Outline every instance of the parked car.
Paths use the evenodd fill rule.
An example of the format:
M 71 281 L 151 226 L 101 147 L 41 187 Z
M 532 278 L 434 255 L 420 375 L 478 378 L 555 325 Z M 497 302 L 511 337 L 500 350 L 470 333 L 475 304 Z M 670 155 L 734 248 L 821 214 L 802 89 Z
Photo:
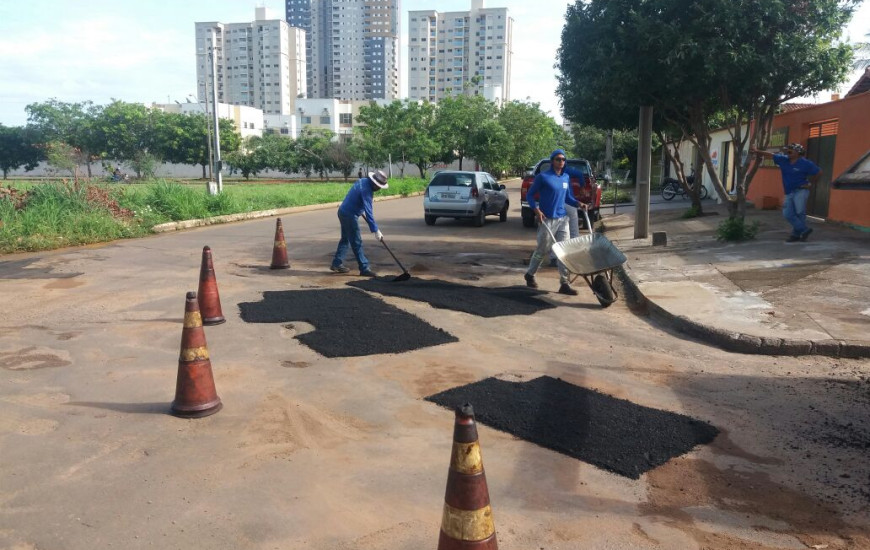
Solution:
M 574 196 L 580 201 L 590 205 L 588 212 L 590 219 L 593 223 L 600 219 L 600 209 L 602 188 L 596 181 L 590 163 L 584 159 L 567 159 L 566 169 L 582 174 L 582 179 L 571 175 L 570 180 Z M 529 188 L 538 174 L 551 168 L 550 159 L 543 159 L 537 163 L 533 170 L 527 172 L 523 179 L 520 190 L 521 210 L 522 221 L 525 227 L 535 227 L 536 223 L 534 212 L 529 208 L 526 195 Z M 584 226 L 585 222 L 581 215 L 580 222 Z
M 476 227 L 484 226 L 486 215 L 499 215 L 499 221 L 506 222 L 509 208 L 509 200 L 504 185 L 499 184 L 489 173 L 470 171 L 443 171 L 434 175 L 427 187 L 424 196 L 424 220 L 427 225 L 434 225 L 438 217 L 448 217 L 457 219 L 470 218 Z

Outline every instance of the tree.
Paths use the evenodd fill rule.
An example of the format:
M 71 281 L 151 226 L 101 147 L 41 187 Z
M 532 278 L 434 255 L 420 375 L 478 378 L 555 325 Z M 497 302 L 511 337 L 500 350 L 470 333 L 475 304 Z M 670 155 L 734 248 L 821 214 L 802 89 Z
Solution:
M 558 90 L 567 119 L 606 128 L 635 128 L 639 105 L 653 106 L 660 135 L 667 143 L 671 135 L 686 136 L 697 148 L 718 195 L 729 205 L 730 216 L 744 218 L 746 192 L 759 165 L 758 158 L 736 165 L 736 195 L 728 195 L 711 159 L 710 134 L 721 119 L 730 133 L 739 160 L 748 147 L 764 149 L 770 141 L 773 118 L 782 102 L 834 87 L 845 78 L 850 63 L 851 47 L 836 42 L 859 0 L 801 0 L 797 2 L 771 2 L 760 0 L 620 0 L 591 0 L 570 5 L 556 64 L 560 72 Z
M 128 163 L 136 172 L 138 177 L 142 177 L 143 169 L 152 168 L 157 151 L 154 128 L 155 120 L 165 115 L 161 111 L 149 109 L 143 105 L 115 100 L 104 108 L 95 123 L 96 131 L 100 134 L 105 145 L 104 153 L 106 158 Z
M 854 50 L 855 59 L 852 66 L 853 70 L 864 70 L 868 67 L 870 67 L 870 32 L 864 35 L 868 40 L 864 42 L 856 44 Z
M 325 157 L 326 150 L 335 134 L 329 130 L 306 127 L 302 131 L 298 139 L 292 144 L 297 162 L 297 166 L 308 178 L 315 171 L 320 175 L 321 179 L 325 178 L 331 167 L 329 166 Z
M 432 165 L 440 149 L 439 145 L 435 138 L 436 106 L 428 102 L 419 103 L 415 102 L 409 102 L 406 107 L 405 115 L 404 138 L 405 147 L 403 157 L 416 166 L 420 173 L 421 178 L 426 179 L 428 170 Z
M 471 132 L 468 154 L 476 160 L 482 170 L 489 172 L 498 177 L 508 168 L 508 155 L 513 142 L 506 131 L 497 120 L 487 120 L 476 126 Z
M 346 181 L 353 172 L 356 162 L 353 153 L 353 149 L 348 142 L 340 141 L 328 143 L 324 154 L 327 164 L 340 172 Z
M 0 123 L 0 167 L 3 173 L 3 180 L 7 179 L 8 172 L 23 167 L 27 172 L 36 167 L 41 158 L 41 153 L 38 147 L 34 144 L 32 131 L 22 127 L 6 127 Z
M 372 101 L 368 106 L 362 106 L 356 119 L 359 124 L 353 141 L 351 145 L 355 157 L 367 166 L 380 166 L 387 162 L 389 153 L 384 142 L 388 130 L 382 121 L 383 115 L 383 107 Z
M 554 129 L 555 123 L 551 117 L 541 110 L 538 103 L 515 101 L 507 102 L 499 111 L 497 119 L 511 140 L 504 159 L 510 171 L 515 174 L 521 174 L 541 159 L 547 157 L 558 144 L 564 146 L 565 142 L 557 141 Z
M 591 125 L 575 124 L 571 128 L 575 152 L 579 156 L 593 162 L 605 160 L 606 148 L 606 137 L 607 131 Z M 614 130 L 612 138 L 612 154 L 614 166 L 633 167 L 637 155 L 638 135 L 636 130 Z
M 53 98 L 45 102 L 29 104 L 24 108 L 28 115 L 28 126 L 40 134 L 42 143 L 60 142 L 70 146 L 69 152 L 75 152 L 74 161 L 78 164 L 86 164 L 88 177 L 92 176 L 92 162 L 99 159 L 104 146 L 94 123 L 100 115 L 102 108 L 89 101 L 78 103 L 66 103 Z
M 435 138 L 442 148 L 438 159 L 448 164 L 459 158 L 459 168 L 462 169 L 463 158 L 467 156 L 472 144 L 473 131 L 488 120 L 494 119 L 497 111 L 496 105 L 481 96 L 470 96 L 461 95 L 454 97 L 448 97 L 440 101 L 436 113 L 434 127 Z

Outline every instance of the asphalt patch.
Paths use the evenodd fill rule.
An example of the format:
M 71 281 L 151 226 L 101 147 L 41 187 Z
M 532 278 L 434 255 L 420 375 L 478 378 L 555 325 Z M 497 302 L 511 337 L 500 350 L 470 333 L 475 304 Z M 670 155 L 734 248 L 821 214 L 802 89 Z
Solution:
M 557 306 L 536 297 L 546 292 L 525 287 L 501 287 L 491 288 L 457 284 L 436 279 L 430 280 L 413 278 L 403 282 L 393 282 L 374 279 L 363 280 L 346 283 L 350 286 L 386 295 L 400 297 L 428 303 L 436 308 L 462 312 L 488 318 L 515 315 L 531 315 L 541 310 L 554 308 Z
M 477 421 L 533 443 L 632 479 L 689 451 L 697 445 L 710 443 L 720 433 L 718 429 L 709 424 L 683 415 L 642 406 L 548 376 L 543 376 L 527 382 L 513 382 L 490 378 L 429 396 L 426 400 L 453 410 L 465 403 L 473 405 Z
M 316 290 L 265 291 L 261 302 L 239 303 L 242 320 L 249 323 L 283 323 L 295 321 L 307 322 L 315 326 L 316 330 L 296 336 L 299 341 L 326 357 L 347 357 L 406 352 L 422 348 L 459 341 L 446 331 L 434 327 L 414 316 L 365 293 L 355 289 L 320 289 Z

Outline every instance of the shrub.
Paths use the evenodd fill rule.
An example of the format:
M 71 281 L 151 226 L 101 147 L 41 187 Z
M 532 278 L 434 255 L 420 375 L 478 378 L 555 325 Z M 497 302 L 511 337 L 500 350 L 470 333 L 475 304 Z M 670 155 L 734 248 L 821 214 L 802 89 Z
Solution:
M 729 218 L 721 223 L 717 228 L 717 236 L 718 240 L 732 242 L 739 242 L 754 239 L 759 229 L 759 221 L 748 223 L 742 218 Z
M 693 206 L 689 208 L 682 214 L 682 219 L 689 219 L 697 217 L 702 213 L 695 207 Z

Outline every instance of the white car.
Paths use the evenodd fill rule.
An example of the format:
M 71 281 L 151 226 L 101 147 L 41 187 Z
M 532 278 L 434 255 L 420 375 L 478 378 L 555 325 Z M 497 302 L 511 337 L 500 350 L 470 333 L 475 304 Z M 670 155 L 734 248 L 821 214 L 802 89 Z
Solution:
M 424 197 L 424 220 L 427 225 L 434 225 L 437 218 L 448 217 L 456 219 L 470 218 L 477 227 L 484 226 L 486 215 L 499 215 L 499 221 L 506 222 L 509 208 L 509 200 L 504 185 L 499 184 L 489 173 L 474 171 L 441 171 L 434 176 L 427 187 Z

